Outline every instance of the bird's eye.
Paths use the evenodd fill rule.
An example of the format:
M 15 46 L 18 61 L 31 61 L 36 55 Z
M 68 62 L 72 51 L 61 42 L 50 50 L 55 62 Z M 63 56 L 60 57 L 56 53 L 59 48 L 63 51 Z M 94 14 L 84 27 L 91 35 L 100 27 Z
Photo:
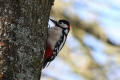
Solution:
M 62 24 L 62 22 L 59 22 L 59 24 Z

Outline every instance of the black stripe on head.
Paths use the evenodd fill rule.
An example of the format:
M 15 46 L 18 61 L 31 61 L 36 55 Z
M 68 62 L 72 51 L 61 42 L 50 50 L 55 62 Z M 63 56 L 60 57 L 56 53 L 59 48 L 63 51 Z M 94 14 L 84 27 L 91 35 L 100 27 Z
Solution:
M 69 27 L 70 25 L 70 23 L 66 20 L 59 20 L 59 22 L 63 22 L 63 23 L 68 25 Z

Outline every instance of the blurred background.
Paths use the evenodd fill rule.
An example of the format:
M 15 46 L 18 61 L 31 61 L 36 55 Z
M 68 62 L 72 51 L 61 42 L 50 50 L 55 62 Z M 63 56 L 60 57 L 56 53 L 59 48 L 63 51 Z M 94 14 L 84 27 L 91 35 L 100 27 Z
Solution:
M 51 16 L 58 20 L 61 19 L 65 19 L 71 22 L 71 30 L 67 40 L 66 44 L 62 50 L 60 51 L 59 55 L 47 68 L 42 71 L 42 76 L 41 80 L 120 80 L 120 0 L 55 0 L 55 2 L 51 12 Z

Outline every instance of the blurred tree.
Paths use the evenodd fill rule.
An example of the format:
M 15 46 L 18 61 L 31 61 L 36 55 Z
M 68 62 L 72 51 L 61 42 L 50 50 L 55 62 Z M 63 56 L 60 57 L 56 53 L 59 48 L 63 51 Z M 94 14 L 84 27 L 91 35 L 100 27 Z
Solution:
M 43 54 L 47 37 L 47 25 L 51 8 L 52 4 L 53 4 L 54 0 L 0 0 L 0 80 L 38 80 L 40 79 L 41 71 L 41 67 L 43 58 Z

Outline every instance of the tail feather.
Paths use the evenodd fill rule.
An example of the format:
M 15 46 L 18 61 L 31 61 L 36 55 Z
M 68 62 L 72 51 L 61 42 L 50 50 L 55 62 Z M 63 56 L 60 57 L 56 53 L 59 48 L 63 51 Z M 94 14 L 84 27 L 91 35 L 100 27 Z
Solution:
M 48 62 L 46 61 L 48 60 L 44 60 L 43 63 L 42 68 L 44 69 L 46 66 Z
M 44 60 L 42 67 L 44 70 L 44 68 L 49 66 L 50 62 L 49 60 Z

